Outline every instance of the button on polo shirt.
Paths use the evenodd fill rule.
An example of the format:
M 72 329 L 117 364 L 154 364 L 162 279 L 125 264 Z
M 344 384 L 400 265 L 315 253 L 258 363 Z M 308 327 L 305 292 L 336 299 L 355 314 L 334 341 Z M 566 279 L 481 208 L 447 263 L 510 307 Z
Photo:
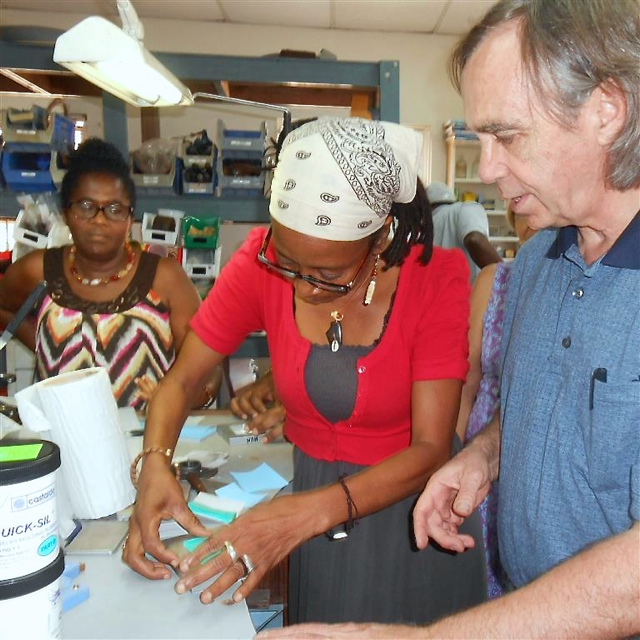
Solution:
M 502 432 L 498 526 L 501 560 L 515 586 L 526 584 L 562 561 L 598 541 L 629 529 L 640 517 L 640 341 L 640 218 L 638 214 L 608 253 L 594 264 L 586 265 L 577 246 L 576 228 L 540 231 L 522 247 L 512 267 L 503 333 Z M 593 387 L 593 406 L 590 410 L 590 384 L 593 371 L 599 368 L 607 369 L 607 379 Z

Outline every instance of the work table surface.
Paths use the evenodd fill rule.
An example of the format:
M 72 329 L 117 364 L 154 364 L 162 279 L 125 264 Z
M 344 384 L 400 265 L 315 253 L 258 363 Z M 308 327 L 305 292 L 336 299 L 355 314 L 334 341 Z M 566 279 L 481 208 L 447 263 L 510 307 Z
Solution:
M 69 560 L 85 562 L 86 568 L 77 580 L 80 584 L 89 586 L 90 598 L 63 615 L 63 637 L 67 639 L 136 639 L 159 638 L 167 639 L 206 638 L 212 639 L 251 638 L 255 632 L 245 603 L 235 605 L 223 604 L 230 596 L 230 591 L 211 605 L 203 606 L 194 594 L 177 595 L 173 589 L 175 579 L 164 581 L 150 581 L 136 574 L 121 562 L 121 548 L 111 555 L 70 555 Z M 230 446 L 222 436 L 214 434 L 201 441 L 179 440 L 175 454 L 181 456 L 193 451 L 229 451 L 229 459 L 215 477 L 216 481 L 231 482 L 230 471 L 249 471 L 265 462 L 289 481 L 293 475 L 292 446 L 285 442 Z M 224 411 L 194 412 L 193 416 L 200 416 L 202 425 L 219 425 L 239 421 L 228 412 Z M 133 458 L 142 446 L 142 437 L 127 438 L 127 444 Z

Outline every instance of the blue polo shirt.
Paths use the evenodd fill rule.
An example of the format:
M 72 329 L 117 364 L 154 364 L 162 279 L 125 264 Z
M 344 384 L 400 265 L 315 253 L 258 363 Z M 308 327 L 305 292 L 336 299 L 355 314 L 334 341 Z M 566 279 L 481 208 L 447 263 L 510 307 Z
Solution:
M 640 212 L 606 255 L 592 265 L 585 264 L 577 245 L 576 227 L 540 231 L 520 249 L 511 272 L 503 334 L 503 373 L 501 391 L 502 432 L 498 526 L 501 559 L 513 583 L 520 587 L 591 544 L 629 529 L 640 517 Z

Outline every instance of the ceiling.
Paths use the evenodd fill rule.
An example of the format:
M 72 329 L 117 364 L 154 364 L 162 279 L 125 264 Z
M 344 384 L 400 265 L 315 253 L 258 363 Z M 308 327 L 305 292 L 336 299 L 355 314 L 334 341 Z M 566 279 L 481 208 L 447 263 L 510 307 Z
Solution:
M 148 18 L 221 22 L 225 23 L 335 29 L 398 32 L 450 35 L 460 35 L 466 32 L 496 0 L 133 0 L 132 4 L 141 19 Z M 40 12 L 70 13 L 84 15 L 100 15 L 119 23 L 115 0 L 0 0 L 0 9 L 7 9 Z
M 132 0 L 133 7 L 143 23 L 148 19 L 206 21 L 230 24 L 243 24 L 343 30 L 358 30 L 421 34 L 462 35 L 498 0 Z M 374 105 L 377 99 L 376 92 L 337 86 L 320 90 L 310 87 L 284 88 L 281 95 L 274 95 L 274 86 L 215 85 L 211 82 L 203 84 L 183 79 L 191 90 L 213 93 L 222 92 L 233 97 L 272 103 L 350 106 L 353 100 L 353 91 L 364 95 L 368 105 Z M 68 72 L 47 72 L 0 68 L 0 92 L 39 93 L 48 96 L 101 96 L 99 88 Z M 71 14 L 69 27 L 81 17 L 99 15 L 111 20 L 120 27 L 121 23 L 115 0 L 0 0 L 0 10 L 19 10 L 25 12 Z M 0 36 L 8 40 L 16 35 L 9 33 L 12 27 L 3 28 L 0 15 Z M 21 27 L 17 27 L 19 37 L 30 37 L 22 34 Z M 34 24 L 42 24 L 42 20 L 35 19 Z M 294 51 L 280 54 L 295 55 Z

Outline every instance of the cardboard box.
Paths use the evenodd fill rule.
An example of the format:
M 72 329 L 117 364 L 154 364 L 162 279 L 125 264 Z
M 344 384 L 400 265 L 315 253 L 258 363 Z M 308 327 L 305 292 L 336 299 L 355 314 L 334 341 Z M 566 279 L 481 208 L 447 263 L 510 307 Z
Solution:
M 183 211 L 168 209 L 158 209 L 157 213 L 144 212 L 143 216 L 142 227 L 142 238 L 143 242 L 151 244 L 164 244 L 176 247 L 179 243 L 181 227 L 181 221 L 184 215 Z M 169 217 L 175 219 L 174 231 L 153 228 L 153 222 L 157 216 Z

